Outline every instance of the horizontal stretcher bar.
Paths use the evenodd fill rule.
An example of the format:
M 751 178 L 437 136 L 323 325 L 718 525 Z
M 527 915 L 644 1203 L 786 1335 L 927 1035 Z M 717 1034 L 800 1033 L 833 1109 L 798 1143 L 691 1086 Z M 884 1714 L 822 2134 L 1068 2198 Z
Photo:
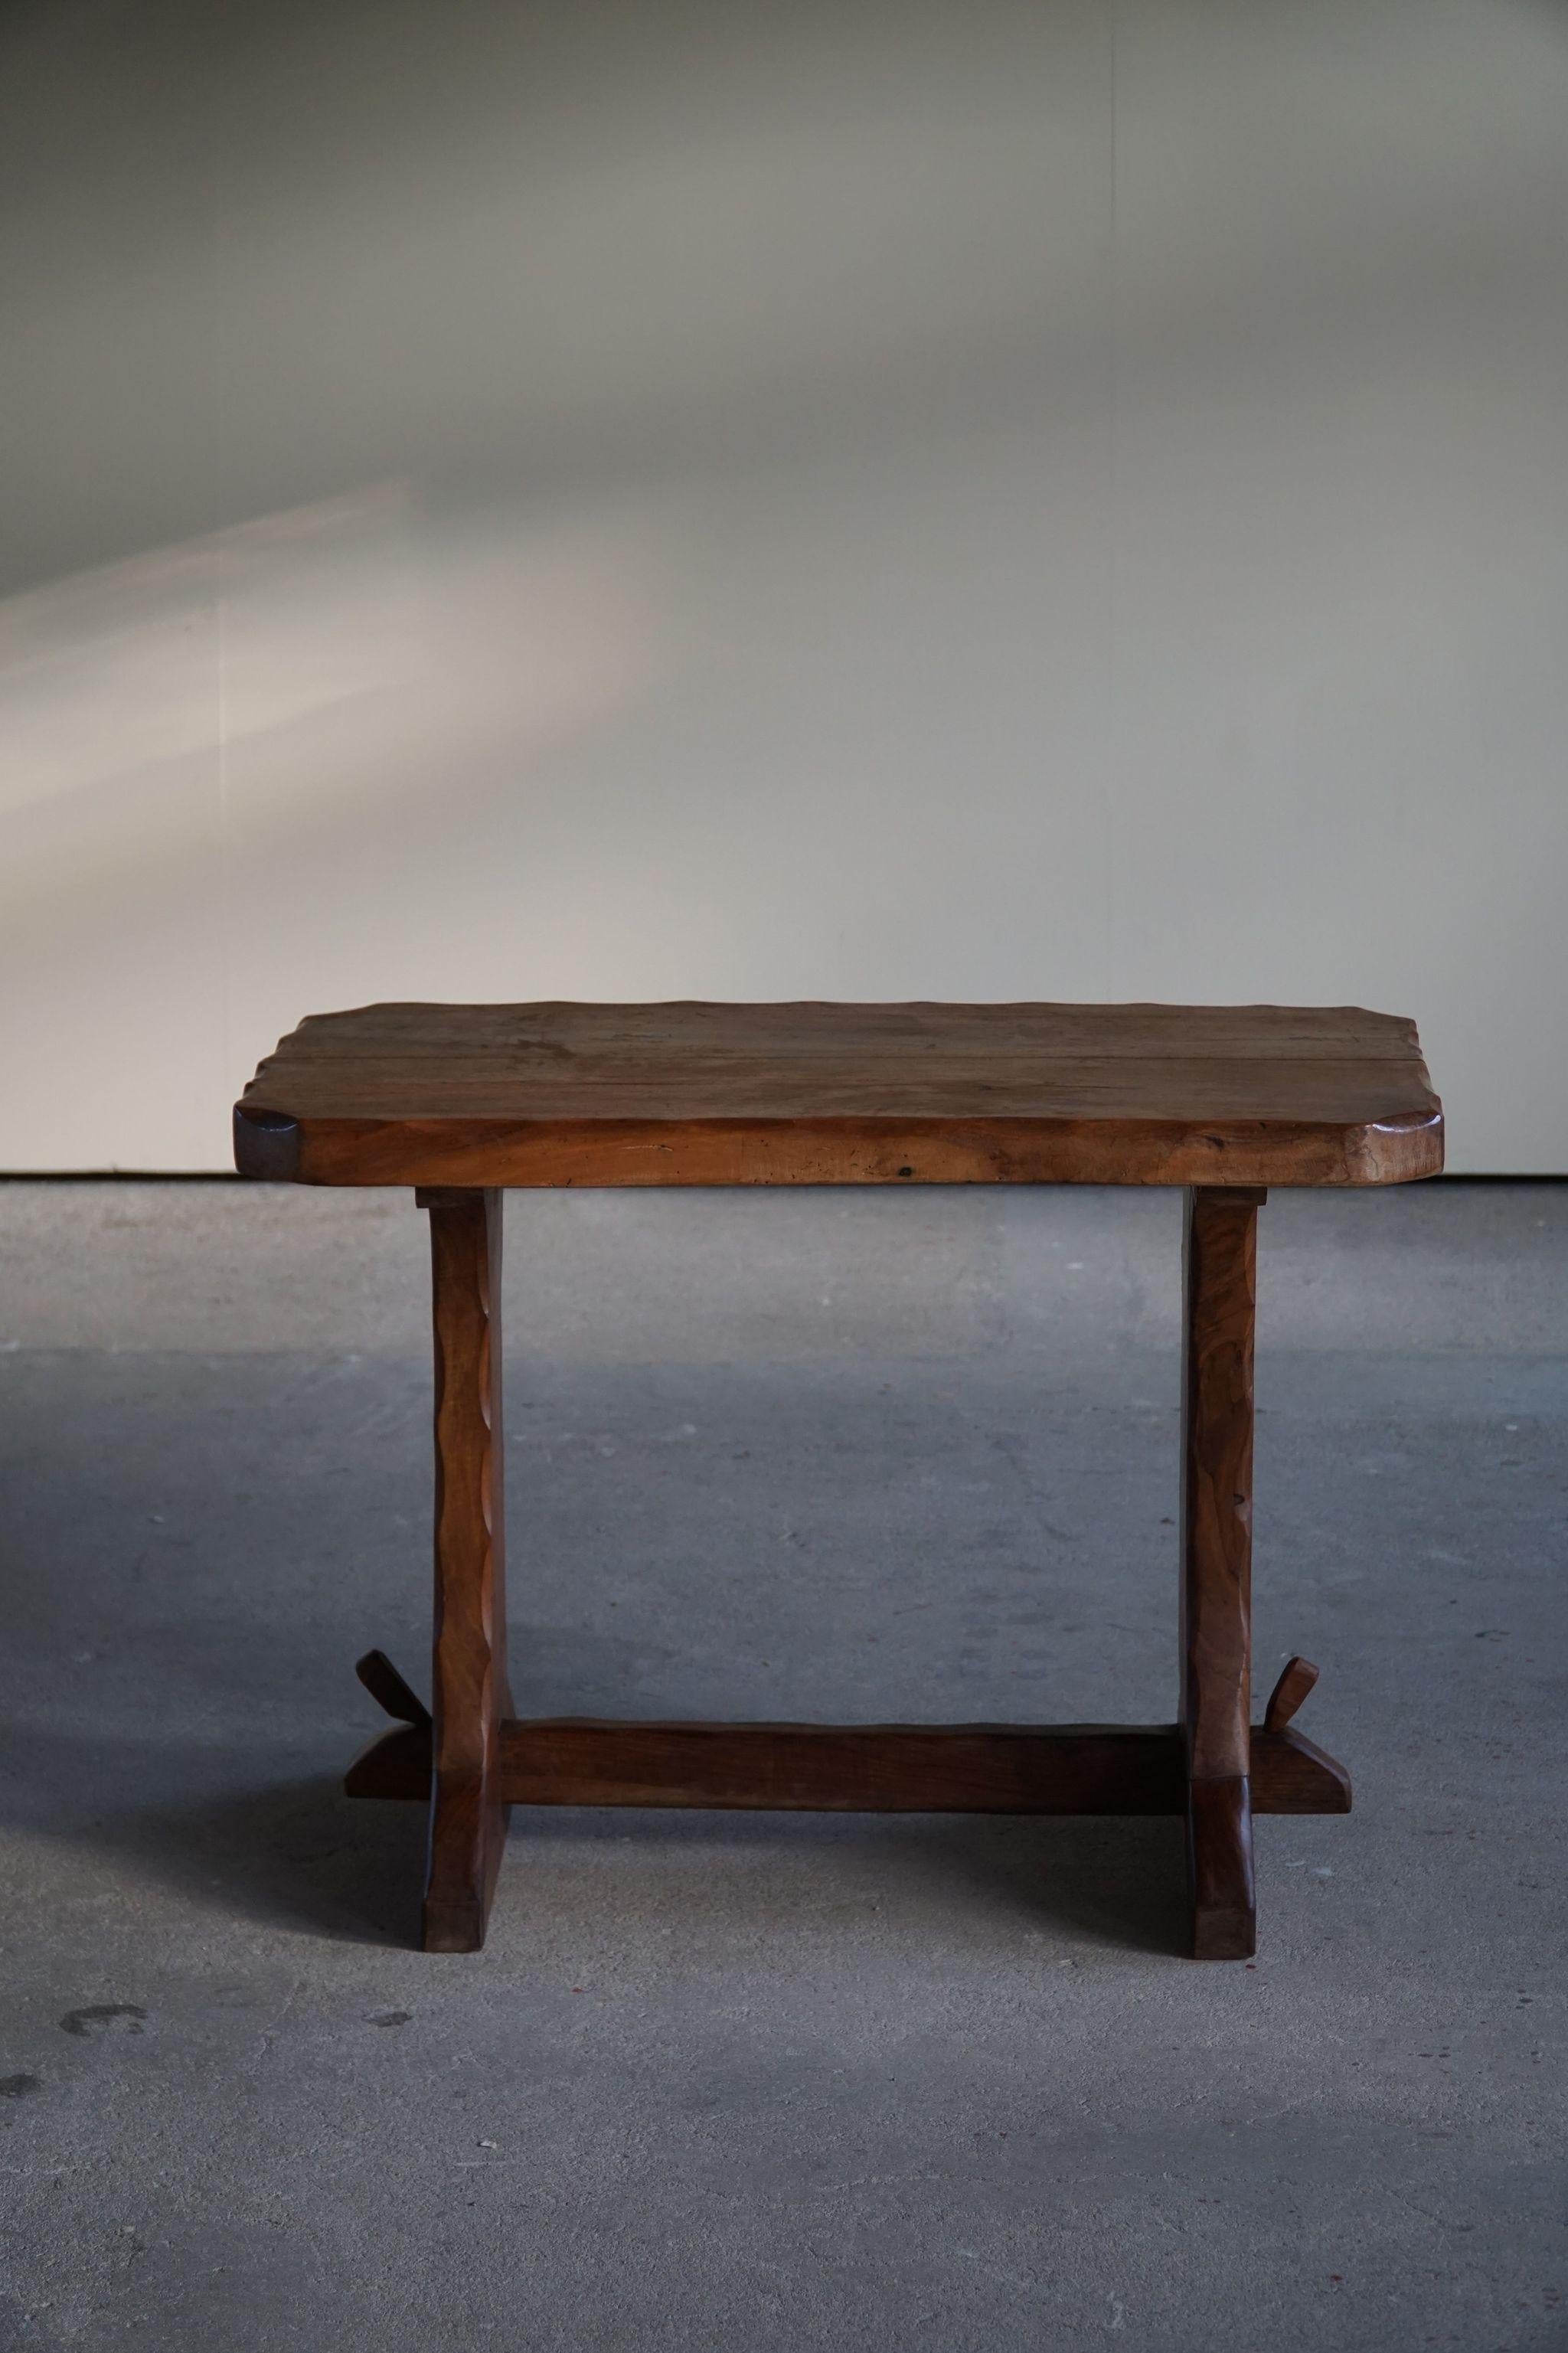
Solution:
M 1050 1814 L 1179 1815 L 1186 1810 L 1183 1737 L 1177 1726 L 853 1725 L 650 1722 L 559 1718 L 505 1721 L 500 1727 L 499 1795 L 502 1802 L 525 1805 Z M 1293 1729 L 1256 1728 L 1251 1736 L 1251 1804 L 1256 1813 L 1347 1813 L 1352 1789 L 1344 1768 Z M 350 1767 L 344 1788 L 354 1797 L 424 1799 L 431 1788 L 431 1732 L 426 1724 L 404 1724 L 377 1736 Z

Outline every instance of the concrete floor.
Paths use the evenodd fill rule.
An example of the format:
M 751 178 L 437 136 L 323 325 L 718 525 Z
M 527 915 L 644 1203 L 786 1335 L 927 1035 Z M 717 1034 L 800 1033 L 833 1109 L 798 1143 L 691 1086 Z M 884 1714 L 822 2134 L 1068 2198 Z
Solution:
M 5 1706 L 0 2344 L 425 2353 L 429 2347 L 979 2353 L 1119 2343 L 1160 2353 L 1564 2347 L 1563 1489 L 1568 1353 L 1568 1187 L 1442 1187 L 1338 1198 L 1278 1195 L 1262 1214 L 1257 1607 L 1260 1683 L 1298 1648 L 1324 1671 L 1301 1723 L 1352 1768 L 1353 1816 L 1260 1823 L 1258 1963 L 1205 1967 L 1177 1958 L 1180 1860 L 1172 1823 L 518 1813 L 486 1953 L 429 1960 L 410 1950 L 421 1829 L 414 1808 L 347 1804 L 337 1776 L 379 1721 L 351 1665 L 374 1641 L 426 1681 L 429 1388 L 424 1226 L 405 1195 L 330 1196 L 207 1183 L 0 1187 Z M 513 1675 L 524 1712 L 1165 1718 L 1173 1711 L 1178 1208 L 1173 1195 L 975 1193 L 510 1197 L 508 1293 Z

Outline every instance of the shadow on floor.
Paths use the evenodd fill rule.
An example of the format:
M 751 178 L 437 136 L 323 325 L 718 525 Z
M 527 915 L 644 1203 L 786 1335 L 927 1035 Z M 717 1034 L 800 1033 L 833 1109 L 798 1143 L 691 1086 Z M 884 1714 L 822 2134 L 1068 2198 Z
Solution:
M 12 1825 L 51 1842 L 83 1846 L 110 1869 L 157 1881 L 204 1910 L 350 1943 L 416 1944 L 426 1818 L 420 1804 L 347 1800 L 337 1774 L 278 1778 L 279 1757 L 253 1750 L 223 1760 L 236 1778 L 220 1795 L 188 1794 L 213 1768 L 211 1749 L 191 1756 L 188 1774 L 165 1745 L 96 1742 L 53 1761 L 30 1743 L 25 1770 L 10 1782 Z M 945 1893 L 1003 1932 L 1033 1924 L 1125 1950 L 1178 1953 L 1184 1947 L 1180 1825 L 1163 1819 L 769 1814 L 516 1809 L 504 1887 L 526 1866 L 530 1848 L 560 1862 L 566 1844 L 637 1841 L 643 1858 L 657 1850 L 687 1865 L 697 1852 L 721 1873 L 727 1853 L 749 1868 L 726 1874 L 726 1911 L 754 1902 L 787 1930 L 793 1875 L 750 1873 L 760 1847 L 796 1862 L 820 1843 L 823 1871 L 841 1885 L 847 1854 L 856 1883 L 907 1895 L 922 1888 Z M 159 1788 L 182 1791 L 152 1803 L 125 1804 L 126 1792 Z

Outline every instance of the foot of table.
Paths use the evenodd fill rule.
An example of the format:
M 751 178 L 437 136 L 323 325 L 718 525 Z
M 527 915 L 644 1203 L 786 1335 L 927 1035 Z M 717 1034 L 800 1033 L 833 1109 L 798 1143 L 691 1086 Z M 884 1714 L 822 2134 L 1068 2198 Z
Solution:
M 1250 1777 L 1218 1779 L 1190 1779 L 1187 1791 L 1186 1852 L 1193 1957 L 1203 1960 L 1244 1960 L 1254 1957 L 1257 1945 Z

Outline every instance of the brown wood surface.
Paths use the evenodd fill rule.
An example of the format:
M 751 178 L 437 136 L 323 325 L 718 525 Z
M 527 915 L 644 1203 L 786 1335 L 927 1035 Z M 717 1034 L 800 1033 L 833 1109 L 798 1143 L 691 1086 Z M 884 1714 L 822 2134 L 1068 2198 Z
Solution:
M 1284 1729 L 1319 1681 L 1319 1671 L 1315 1664 L 1298 1655 L 1290 1658 L 1276 1682 L 1265 1710 L 1264 1725 L 1270 1732 Z
M 374 1649 L 360 1657 L 355 1671 L 359 1681 L 388 1715 L 406 1724 L 428 1725 L 431 1720 L 429 1711 L 384 1651 Z
M 429 1846 L 423 1919 L 426 1950 L 473 1951 L 481 1946 L 505 1841 L 507 1818 L 500 1775 L 500 1726 L 511 1711 L 507 1678 L 500 1314 L 502 1195 L 495 1190 L 421 1195 L 431 1219 L 435 1359 L 435 1603 Z
M 1359 1009 L 1146 1006 L 679 1003 L 629 1006 L 554 1003 L 500 1006 L 386 1005 L 310 1018 L 264 1061 L 236 1111 L 236 1163 L 247 1175 L 323 1184 L 505 1186 L 1032 1182 L 1233 1185 L 1370 1185 L 1432 1175 L 1442 1164 L 1442 1118 L 1411 1021 Z
M 1344 1771 L 1289 1725 L 1315 1671 L 1293 1660 L 1257 1731 L 1248 1723 L 1256 1213 L 1266 1183 L 1366 1185 L 1431 1174 L 1442 1164 L 1442 1120 L 1411 1023 L 1352 1008 L 678 1004 L 662 1006 L 383 1007 L 309 1020 L 278 1049 L 237 1108 L 237 1160 L 249 1175 L 325 1184 L 416 1184 L 432 1219 L 437 1375 L 436 1629 L 433 1718 L 380 1653 L 362 1664 L 366 1685 L 405 1721 L 373 1743 L 349 1773 L 353 1795 L 432 1794 L 425 1942 L 433 1949 L 472 1950 L 482 1941 L 510 1803 L 1185 1814 L 1194 1953 L 1238 1958 L 1255 1950 L 1251 1813 L 1349 1810 Z M 506 1681 L 499 1324 L 501 1187 L 967 1181 L 1186 1185 L 1180 1721 L 1174 1727 L 647 1725 L 514 1721 Z
M 507 1801 L 519 1804 L 826 1810 L 1183 1815 L 1188 1803 L 1182 1726 L 878 1725 L 627 1722 L 584 1719 L 508 1720 L 500 1728 L 500 1787 Z M 1351 1809 L 1350 1783 L 1342 1767 L 1292 1730 L 1272 1735 L 1260 1727 L 1252 1734 L 1251 1778 L 1254 1810 L 1265 1813 L 1339 1813 Z M 403 1724 L 376 1736 L 352 1767 L 345 1786 L 352 1796 L 413 1799 L 426 1794 L 431 1768 L 429 1732 Z
M 1194 1956 L 1207 1958 L 1249 1957 L 1257 1947 L 1249 1794 L 1250 1606 L 1257 1215 L 1261 1191 L 1192 1188 L 1186 1196 L 1184 1235 L 1184 1398 L 1181 1528 L 1181 1711 L 1188 1773 L 1188 1861 Z
M 1245 1960 L 1252 1957 L 1257 1948 L 1251 1788 L 1246 1775 L 1211 1779 L 1188 1780 L 1186 1846 L 1193 1957 L 1202 1960 Z

